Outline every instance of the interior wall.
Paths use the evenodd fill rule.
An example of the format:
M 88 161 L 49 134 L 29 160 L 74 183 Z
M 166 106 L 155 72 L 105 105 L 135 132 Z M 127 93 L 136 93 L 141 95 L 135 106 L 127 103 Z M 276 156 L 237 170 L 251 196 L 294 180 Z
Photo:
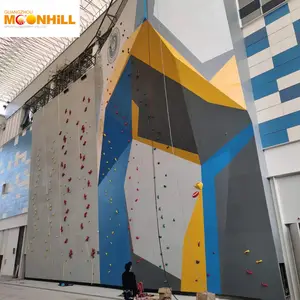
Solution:
M 27 212 L 28 206 L 29 183 L 29 179 L 31 155 L 31 141 L 32 139 L 31 128 L 28 128 L 0 148 L 0 180 L 1 190 L 0 213 L 0 219 L 12 217 Z M 7 189 L 3 194 L 2 191 L 3 183 L 7 185 Z
M 99 283 L 99 258 L 97 253 L 99 248 L 98 235 L 98 216 L 96 160 L 96 124 L 95 101 L 96 86 L 95 77 L 95 69 L 91 69 L 84 80 L 80 79 L 68 87 L 68 92 L 61 94 L 50 102 L 35 114 L 32 126 L 33 137 L 32 148 L 31 179 L 30 184 L 30 197 L 28 219 L 26 269 L 26 277 L 34 278 L 94 283 Z
M 3 257 L 0 275 L 10 276 L 13 276 L 14 266 L 15 262 L 17 245 L 18 241 L 19 232 L 19 228 L 12 228 L 14 229 L 10 229 L 3 231 L 0 232 L 1 236 L 0 243 L 0 252 L 3 256 Z M 13 249 L 15 249 L 15 252 L 13 252 Z

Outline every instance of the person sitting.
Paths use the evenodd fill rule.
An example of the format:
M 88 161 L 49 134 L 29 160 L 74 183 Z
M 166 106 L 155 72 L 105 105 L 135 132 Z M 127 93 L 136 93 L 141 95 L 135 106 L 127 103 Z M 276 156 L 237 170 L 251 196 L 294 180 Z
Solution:
M 132 300 L 137 294 L 137 286 L 135 274 L 131 271 L 132 269 L 132 264 L 131 262 L 127 262 L 129 263 L 125 264 L 125 271 L 122 275 L 123 294 L 125 300 Z

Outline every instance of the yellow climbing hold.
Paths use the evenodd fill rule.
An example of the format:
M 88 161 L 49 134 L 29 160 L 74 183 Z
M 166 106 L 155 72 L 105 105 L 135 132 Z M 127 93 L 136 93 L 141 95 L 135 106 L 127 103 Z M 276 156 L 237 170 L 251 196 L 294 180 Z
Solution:
M 113 234 L 116 232 L 112 231 L 112 235 Z
M 257 259 L 256 264 L 259 264 L 263 262 L 263 260 L 258 260 Z
M 203 183 L 201 182 L 197 182 L 194 187 L 199 190 L 202 190 L 203 188 Z
M 104 136 L 106 136 L 105 132 L 103 135 Z
M 117 161 L 117 158 L 114 158 L 115 161 Z
M 250 250 L 246 250 L 245 252 L 244 250 L 244 254 L 249 254 L 250 252 Z

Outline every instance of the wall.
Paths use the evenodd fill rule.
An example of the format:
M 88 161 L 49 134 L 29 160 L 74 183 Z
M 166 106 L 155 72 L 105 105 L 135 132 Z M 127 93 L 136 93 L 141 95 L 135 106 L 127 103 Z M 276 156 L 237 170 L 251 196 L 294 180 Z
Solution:
M 288 142 L 299 140 L 300 136 L 300 90 L 299 86 L 300 82 L 299 46 L 300 38 L 300 3 L 296 0 L 291 0 L 284 5 L 264 17 L 258 19 L 243 29 L 253 92 L 257 113 L 258 120 L 263 147 L 269 147 Z
M 69 91 L 61 94 L 50 102 L 34 115 L 32 127 L 33 136 L 32 151 L 33 158 L 31 166 L 30 197 L 28 219 L 26 269 L 26 277 L 35 278 L 72 281 L 77 282 L 99 283 L 99 258 L 97 254 L 99 243 L 97 229 L 98 217 L 96 159 L 96 141 L 95 96 L 96 88 L 94 68 L 87 73 L 86 79 L 77 81 L 68 87 Z M 94 248 L 95 253 L 91 254 Z
M 117 43 L 120 54 L 112 64 L 102 52 L 102 58 L 112 71 L 109 76 L 103 78 L 110 83 L 104 86 L 101 107 L 98 148 L 100 161 L 99 182 L 100 283 L 120 286 L 120 275 L 124 264 L 131 259 L 138 279 L 143 281 L 146 288 L 157 288 L 169 282 L 174 290 L 189 291 L 210 291 L 215 293 L 264 299 L 284 299 L 282 287 L 256 147 L 252 125 L 247 112 L 238 70 L 230 29 L 226 21 L 226 11 L 222 1 L 211 1 L 205 5 L 195 1 L 189 3 L 188 23 L 192 22 L 188 34 L 169 16 L 178 15 L 187 16 L 185 3 L 173 1 L 171 6 L 162 1 L 149 1 L 145 14 L 149 21 L 143 22 L 141 17 L 136 17 L 137 29 L 122 46 L 122 36 Z M 190 14 L 202 12 L 215 12 L 216 23 L 207 18 L 199 18 Z M 259 256 L 265 262 L 257 266 L 255 262 Z M 269 288 L 262 288 L 261 282 L 268 282 Z M 249 257 L 244 254 L 245 249 L 251 249 Z M 196 182 L 203 182 L 203 191 L 200 184 L 195 189 Z M 223 39 L 210 39 L 221 34 Z M 255 276 L 248 275 L 247 270 L 251 270 Z M 210 122 L 215 116 L 219 122 Z M 143 11 L 140 3 L 137 11 Z M 202 38 L 194 39 L 195 33 Z
M 2 275 L 9 276 L 13 276 L 14 267 L 16 254 L 19 232 L 19 228 L 12 228 L 14 229 L 3 230 L 5 231 L 0 231 L 0 254 L 3 255 L 1 270 L 0 274 Z M 13 253 L 13 248 L 15 248 L 15 253 Z
M 27 212 L 28 204 L 29 183 L 29 179 L 31 152 L 31 127 L 30 129 L 25 130 L 7 143 L 1 148 L 0 157 L 0 178 L 1 190 L 4 183 L 8 184 L 8 190 L 7 194 L 2 194 L 0 204 L 0 219 L 11 217 Z

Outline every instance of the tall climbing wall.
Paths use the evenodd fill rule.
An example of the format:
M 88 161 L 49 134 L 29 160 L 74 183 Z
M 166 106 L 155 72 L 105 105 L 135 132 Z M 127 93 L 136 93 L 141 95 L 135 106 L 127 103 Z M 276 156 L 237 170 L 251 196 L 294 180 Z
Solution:
M 195 292 L 207 290 L 219 294 L 274 300 L 284 299 L 280 275 L 264 192 L 252 125 L 246 108 L 231 41 L 222 51 L 213 63 L 207 56 L 203 64 L 198 60 L 197 69 L 190 62 L 195 60 L 195 53 L 189 61 L 177 49 L 184 49 L 183 38 L 180 46 L 175 48 L 171 43 L 174 39 L 167 29 L 170 24 L 166 23 L 164 28 L 159 22 L 159 14 L 153 17 L 155 6 L 150 6 L 162 1 L 149 1 L 144 10 L 142 1 L 137 5 L 136 30 L 123 42 L 121 37 L 106 41 L 105 49 L 114 49 L 115 44 L 119 45 L 118 54 L 112 63 L 107 55 L 106 67 L 111 69 L 104 81 L 108 82 L 102 96 L 98 142 L 100 164 L 98 193 L 99 203 L 100 282 L 109 285 L 121 285 L 121 275 L 125 262 L 132 260 L 138 280 L 143 281 L 146 288 L 155 288 L 170 284 L 173 290 Z M 102 52 L 104 62 L 106 50 Z
M 59 95 L 35 114 L 32 129 L 33 134 L 29 209 L 26 266 L 26 277 L 80 282 L 99 283 L 98 228 L 98 218 L 96 132 L 95 95 L 96 87 L 94 69 L 86 74 L 86 78 L 80 79 L 69 86 L 67 91 Z

